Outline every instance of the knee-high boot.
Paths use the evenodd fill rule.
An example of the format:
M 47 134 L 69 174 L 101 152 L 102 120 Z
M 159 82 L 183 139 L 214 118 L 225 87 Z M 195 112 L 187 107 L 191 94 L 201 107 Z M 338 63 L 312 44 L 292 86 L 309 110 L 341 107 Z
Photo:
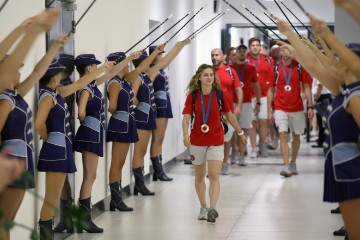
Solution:
M 77 226 L 77 231 L 78 233 L 82 233 L 83 231 L 84 230 L 88 232 L 89 233 L 102 233 L 104 229 L 100 228 L 93 223 L 91 215 L 91 200 L 90 196 L 89 198 L 81 200 L 79 198 L 79 208 L 83 210 L 85 213 L 85 220 L 86 224 L 83 226 Z
M 127 206 L 123 201 L 122 196 L 120 190 L 120 186 L 118 182 L 114 182 L 109 184 L 110 189 L 111 193 L 110 211 L 115 211 L 115 209 L 119 210 L 120 211 L 133 211 L 133 208 Z
M 74 231 L 74 225 L 72 219 L 70 214 L 69 216 L 69 211 L 72 205 L 73 201 L 72 199 L 64 200 L 65 199 L 60 199 L 60 221 L 54 229 L 54 232 L 57 233 L 62 233 L 65 229 L 67 232 L 68 233 L 73 233 Z
M 141 167 L 133 169 L 134 176 L 135 178 L 134 195 L 138 195 L 138 193 L 140 193 L 145 196 L 151 196 L 155 195 L 155 193 L 150 191 L 145 185 L 144 179 L 143 168 L 144 167 Z
M 151 159 L 154 171 L 153 177 L 153 181 L 157 181 L 158 179 L 161 181 L 171 181 L 174 179 L 172 178 L 167 176 L 164 171 L 163 169 L 162 162 L 162 157 L 160 154 L 160 156 L 149 158 Z
M 52 240 L 54 239 L 53 224 L 53 219 L 49 219 L 49 220 L 42 221 L 44 220 L 39 220 L 38 225 L 39 223 L 39 230 L 40 240 Z

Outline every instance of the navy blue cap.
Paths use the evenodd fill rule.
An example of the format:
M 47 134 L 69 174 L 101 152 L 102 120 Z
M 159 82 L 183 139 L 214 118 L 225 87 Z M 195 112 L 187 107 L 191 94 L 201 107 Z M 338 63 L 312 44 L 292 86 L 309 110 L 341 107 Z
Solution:
M 360 43 L 351 43 L 347 44 L 347 47 L 350 49 L 360 57 Z
M 59 61 L 57 59 L 53 59 L 46 72 L 44 75 L 45 76 L 54 76 L 59 73 L 65 71 L 66 67 L 60 65 Z
M 151 53 L 158 47 L 154 45 L 152 46 L 150 46 L 149 49 L 149 55 L 151 55 Z M 164 51 L 163 51 L 158 54 L 160 54 L 166 52 Z
M 102 63 L 96 59 L 94 54 L 80 54 L 82 55 L 78 55 L 75 60 L 74 63 L 76 66 L 83 65 L 100 64 Z
M 107 60 L 110 61 L 115 61 L 119 62 L 123 61 L 126 57 L 125 53 L 123 52 L 113 52 L 115 53 L 111 53 L 107 56 Z
M 148 55 L 146 51 L 143 51 L 141 55 L 139 56 L 138 60 L 142 61 L 148 57 Z
M 69 54 L 60 54 L 60 55 L 59 59 L 58 59 L 61 65 L 65 65 L 69 64 L 73 65 L 74 63 L 74 56 Z
M 242 48 L 246 50 L 247 50 L 247 49 L 246 45 L 242 44 L 238 46 L 237 49 L 238 50 Z

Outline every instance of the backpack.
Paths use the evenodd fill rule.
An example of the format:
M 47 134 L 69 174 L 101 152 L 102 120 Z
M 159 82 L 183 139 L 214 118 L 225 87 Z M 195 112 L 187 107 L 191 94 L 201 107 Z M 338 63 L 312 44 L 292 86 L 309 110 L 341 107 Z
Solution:
M 226 121 L 223 116 L 222 112 L 223 100 L 223 93 L 221 90 L 217 89 L 216 90 L 216 94 L 218 102 L 219 107 L 220 117 L 224 129 L 224 133 L 225 135 L 228 131 L 228 127 Z M 197 96 L 197 91 L 195 91 L 191 93 L 192 95 L 192 106 L 191 123 L 191 130 L 193 127 L 196 115 L 195 114 L 195 104 Z

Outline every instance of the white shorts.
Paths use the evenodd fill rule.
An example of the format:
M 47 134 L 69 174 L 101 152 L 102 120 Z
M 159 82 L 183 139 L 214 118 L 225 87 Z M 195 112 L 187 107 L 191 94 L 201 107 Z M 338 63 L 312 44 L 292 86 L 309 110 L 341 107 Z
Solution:
M 231 125 L 230 123 L 226 125 L 228 126 L 228 131 L 224 136 L 224 142 L 228 142 L 231 141 L 233 134 L 235 130 Z
M 305 117 L 304 112 L 300 111 L 301 112 L 286 112 L 279 110 L 275 110 L 274 115 L 275 123 L 277 127 L 279 132 L 288 132 L 288 128 L 290 128 L 290 131 L 296 134 L 297 135 L 299 135 L 303 133 L 305 128 Z
M 261 105 L 260 106 L 260 110 L 258 114 L 256 116 L 253 112 L 253 121 L 256 121 L 260 119 L 266 119 L 268 118 L 267 109 L 267 97 L 261 97 L 260 101 Z M 255 97 L 252 102 L 252 109 L 254 110 L 257 103 Z
M 193 165 L 200 165 L 204 164 L 207 160 L 214 160 L 223 161 L 224 155 L 224 145 L 216 146 L 199 146 L 191 145 L 189 149 L 190 155 Z
M 250 103 L 243 103 L 242 106 L 242 108 L 240 116 L 237 117 L 237 120 L 239 124 L 242 129 L 251 129 L 252 127 L 252 122 L 254 114 L 253 111 L 252 104 Z

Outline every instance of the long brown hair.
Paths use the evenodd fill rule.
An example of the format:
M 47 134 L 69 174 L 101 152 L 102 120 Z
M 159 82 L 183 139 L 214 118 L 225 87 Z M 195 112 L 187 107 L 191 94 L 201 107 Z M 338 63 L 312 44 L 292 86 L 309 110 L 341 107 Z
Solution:
M 201 84 L 199 80 L 200 76 L 204 70 L 209 68 L 212 69 L 212 70 L 214 74 L 214 80 L 212 84 L 212 88 L 221 90 L 220 83 L 219 85 L 219 80 L 216 75 L 215 72 L 215 68 L 214 70 L 213 66 L 207 64 L 203 64 L 199 66 L 195 74 L 191 79 L 186 89 L 187 93 L 188 94 L 195 91 L 199 91 L 201 88 Z

